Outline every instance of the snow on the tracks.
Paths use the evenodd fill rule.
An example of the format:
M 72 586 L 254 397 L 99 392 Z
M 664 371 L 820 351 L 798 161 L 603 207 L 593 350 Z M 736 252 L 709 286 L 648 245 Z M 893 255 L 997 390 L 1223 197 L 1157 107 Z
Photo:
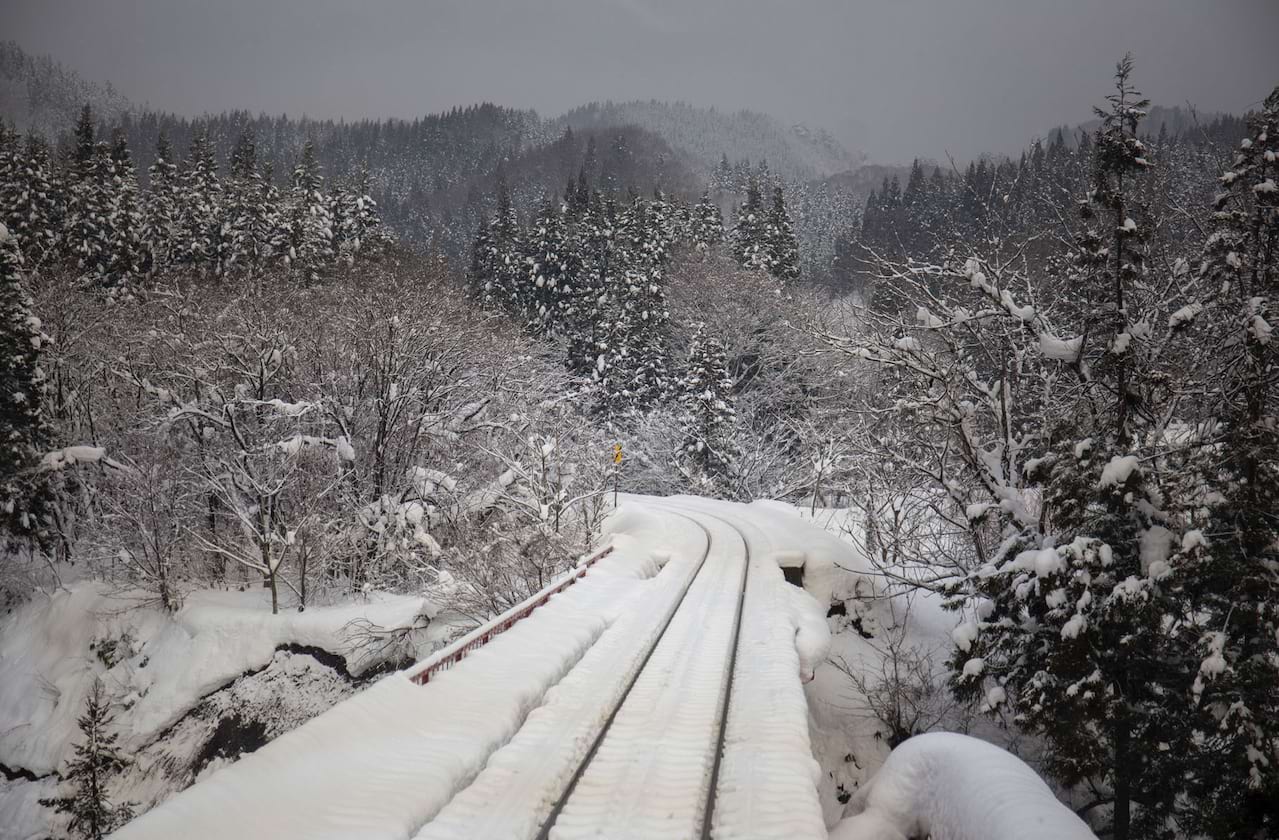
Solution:
M 116 835 L 121 840 L 234 837 L 240 840 L 294 836 L 313 838 L 407 838 L 479 774 L 491 754 L 511 738 L 548 690 L 572 668 L 623 609 L 621 603 L 652 586 L 652 581 L 638 581 L 654 572 L 654 551 L 669 544 L 671 535 L 661 525 L 633 513 L 618 518 L 613 527 L 641 535 L 615 534 L 615 552 L 582 580 L 519 623 L 518 630 L 502 634 L 423 687 L 395 674 L 203 781 L 132 822 Z
M 954 733 L 928 733 L 910 738 L 897 747 L 867 785 L 860 789 L 849 806 L 861 812 L 841 822 L 831 833 L 831 840 L 883 840 L 926 835 L 936 840 L 1020 840 L 1029 836 L 1041 840 L 1095 840 L 1095 835 L 1075 813 L 1059 802 L 1041 778 L 1017 757 L 985 741 Z
M 579 838 L 660 838 L 697 836 L 700 831 L 716 752 L 746 558 L 740 535 L 719 521 L 702 517 L 703 524 L 711 533 L 711 550 L 705 564 L 609 730 L 550 833 L 551 840 L 575 840 Z
M 745 506 L 688 501 L 690 505 L 729 522 L 743 534 L 751 553 L 742 624 L 711 835 L 719 840 L 740 840 L 746 838 L 827 838 L 817 788 L 821 772 L 810 747 L 807 702 L 800 678 L 804 668 L 796 642 L 801 623 L 812 629 L 811 618 L 823 612 L 816 602 L 786 583 L 775 556 L 776 551 L 803 551 L 812 558 L 813 570 L 806 569 L 829 599 L 830 584 L 824 568 L 842 548 L 828 541 L 828 536 L 794 518 L 760 505 Z M 820 645 L 809 645 L 811 655 Z
M 421 830 L 417 840 L 484 837 L 518 838 L 534 836 L 546 819 L 624 693 L 698 569 L 704 553 L 705 535 L 693 524 L 674 517 L 663 517 L 671 550 L 677 552 L 647 592 L 627 602 L 627 609 L 562 681 L 549 690 L 541 706 L 532 711 L 517 734 L 490 758 L 483 771 Z

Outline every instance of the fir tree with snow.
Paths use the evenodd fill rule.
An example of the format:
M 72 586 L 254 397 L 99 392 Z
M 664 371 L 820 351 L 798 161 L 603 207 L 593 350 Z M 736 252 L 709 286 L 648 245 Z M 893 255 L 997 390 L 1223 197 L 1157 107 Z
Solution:
M 785 203 L 782 186 L 778 184 L 773 189 L 772 204 L 768 213 L 765 237 L 766 269 L 772 276 L 781 281 L 795 280 L 800 274 L 800 262 L 798 244 Z
M 697 323 L 691 338 L 687 366 L 678 384 L 685 436 L 679 459 L 681 469 L 695 487 L 702 491 L 721 492 L 732 475 L 739 456 L 735 441 L 736 410 L 734 406 L 733 383 L 728 371 L 725 351 L 720 341 L 707 333 L 705 323 Z
M 0 223 L 0 527 L 11 536 L 44 540 L 47 526 L 46 518 L 49 502 L 48 488 L 40 471 L 40 456 L 50 445 L 51 431 L 44 413 L 45 375 L 40 366 L 41 352 L 49 340 L 34 313 L 25 283 L 23 259 L 16 238 Z
M 174 152 L 166 134 L 162 131 L 158 136 L 154 163 L 148 168 L 149 183 L 144 202 L 142 239 L 148 255 L 146 261 L 149 271 L 153 272 L 165 269 L 172 263 L 179 226 L 179 173 Z
M 113 220 L 115 209 L 116 166 L 106 142 L 96 142 L 88 162 L 77 171 L 70 191 L 63 243 L 64 250 L 83 282 L 103 286 L 111 286 L 112 249 L 114 242 Z
M 747 187 L 745 200 L 738 209 L 730 240 L 732 255 L 742 267 L 767 270 L 769 257 L 768 250 L 768 220 L 758 181 L 752 179 Z
M 510 191 L 503 172 L 499 170 L 496 197 L 496 207 L 489 224 L 489 232 L 493 255 L 491 288 L 488 293 L 493 303 L 513 317 L 520 318 L 526 309 L 528 293 L 526 256 L 524 250 L 523 236 Z
M 1217 838 L 1279 832 L 1279 817 L 1272 805 L 1279 800 L 1279 763 L 1269 756 L 1279 739 L 1279 502 L 1279 395 L 1275 390 L 1272 323 L 1279 313 L 1279 141 L 1279 91 L 1277 87 L 1251 121 L 1251 129 L 1222 178 L 1213 225 L 1201 265 L 1202 286 L 1212 297 L 1189 304 L 1173 315 L 1179 329 L 1204 331 L 1212 349 L 1206 401 L 1216 417 L 1210 446 L 1200 452 L 1199 474 L 1207 491 L 1207 521 L 1183 538 L 1173 579 L 1182 597 L 1195 606 L 1188 631 L 1202 659 L 1189 689 L 1197 730 L 1206 736 L 1196 746 L 1190 794 L 1194 806 L 1185 809 L 1184 823 L 1193 831 Z
M 67 816 L 66 828 L 71 837 L 99 840 L 132 819 L 134 803 L 125 802 L 112 803 L 108 790 L 111 781 L 132 763 L 118 744 L 119 734 L 112 731 L 113 717 L 101 680 L 95 680 L 86 700 L 85 712 L 77 721 L 84 740 L 74 747 L 74 756 L 63 775 L 63 785 L 72 789 L 67 794 L 40 800 L 41 804 Z
M 285 222 L 287 231 L 286 264 L 308 283 L 318 282 L 322 271 L 332 263 L 334 234 L 329 202 L 322 190 L 323 179 L 320 173 L 313 142 L 309 141 L 303 147 L 302 154 L 293 172 Z
M 190 149 L 179 178 L 181 194 L 176 238 L 172 254 L 175 262 L 220 276 L 225 269 L 225 261 L 230 255 L 230 228 L 225 219 L 225 189 L 218 175 L 218 168 L 213 147 L 206 128 L 200 128 L 193 137 Z
M 563 214 L 558 203 L 549 197 L 543 202 L 527 238 L 528 251 L 525 262 L 528 274 L 523 283 L 523 321 L 534 334 L 558 334 L 562 333 L 565 299 L 565 287 L 568 283 L 567 249 L 568 245 Z
M 704 252 L 714 249 L 723 241 L 724 235 L 723 219 L 718 205 L 711 199 L 709 191 L 703 193 L 702 197 L 693 210 L 691 222 L 691 239 L 696 250 Z
M 257 161 L 256 140 L 251 129 L 246 128 L 238 138 L 229 161 L 226 189 L 226 211 L 230 234 L 228 266 L 252 272 L 267 262 L 273 254 L 272 245 L 279 224 L 278 211 L 269 187 L 264 180 Z
M 146 249 L 143 241 L 144 223 L 135 168 L 127 144 L 127 138 L 122 130 L 117 129 L 113 134 L 111 153 L 114 172 L 110 202 L 110 260 L 107 271 L 110 287 L 123 287 L 135 282 L 146 270 Z
M 1105 793 L 1116 839 L 1144 836 L 1173 809 L 1186 769 L 1190 734 L 1183 701 L 1170 699 L 1191 680 L 1186 668 L 1186 640 L 1175 631 L 1185 613 L 1170 584 L 1167 547 L 1177 540 L 1177 505 L 1156 466 L 1163 445 L 1148 429 L 1157 412 L 1158 381 L 1148 343 L 1149 308 L 1159 303 L 1137 295 L 1144 240 L 1134 183 L 1148 166 L 1138 129 L 1146 103 L 1130 84 L 1131 59 L 1118 65 L 1115 88 L 1095 136 L 1092 190 L 1081 206 L 1085 227 L 1079 238 L 1077 267 L 1070 279 L 1082 303 L 1071 339 L 1058 338 L 1040 324 L 1040 353 L 1079 385 L 1068 392 L 1078 408 L 1050 420 L 1047 450 L 1027 470 L 1040 484 L 1045 532 L 1034 528 L 1009 533 L 990 565 L 972 577 L 978 615 L 972 636 L 965 634 L 952 662 L 958 689 L 996 708 L 1008 701 L 1019 725 L 1044 737 L 1051 748 L 1047 766 L 1066 785 L 1090 781 Z M 1037 326 L 1035 309 L 1016 307 L 1003 292 L 1011 315 Z M 1147 747 L 1159 742 L 1182 746 L 1164 753 Z

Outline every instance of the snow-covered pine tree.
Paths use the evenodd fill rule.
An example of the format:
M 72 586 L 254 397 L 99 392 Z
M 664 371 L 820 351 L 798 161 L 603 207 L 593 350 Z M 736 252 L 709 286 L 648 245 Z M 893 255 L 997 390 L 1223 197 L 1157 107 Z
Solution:
M 767 244 L 768 222 L 758 181 L 752 179 L 747 187 L 745 200 L 738 209 L 731 237 L 731 247 L 733 256 L 739 264 L 746 268 L 759 269 L 766 269 L 768 257 Z
M 733 383 L 728 371 L 725 351 L 718 339 L 707 334 L 706 325 L 700 322 L 694 325 L 687 366 L 678 384 L 685 436 L 678 465 L 699 492 L 722 491 L 732 474 L 739 455 L 734 438 L 736 416 L 733 393 Z
M 127 137 L 122 129 L 116 129 L 113 133 L 111 156 L 114 172 L 110 201 L 110 260 L 108 268 L 108 283 L 113 288 L 127 287 L 146 272 L 146 251 L 142 238 L 144 225 L 136 173 L 127 144 Z
M 142 241 L 149 254 L 146 260 L 150 272 L 161 271 L 170 266 L 174 258 L 175 238 L 178 234 L 180 214 L 178 203 L 179 175 L 174 153 L 166 133 L 161 131 L 157 140 L 155 161 L 148 170 L 149 183 L 144 202 Z
M 723 240 L 724 236 L 723 218 L 719 206 L 711 199 L 709 191 L 705 191 L 693 211 L 691 223 L 691 238 L 695 249 L 702 253 L 716 248 Z M 725 158 L 724 165 L 728 163 Z
M 365 164 L 357 173 L 354 181 L 337 194 L 334 226 L 336 252 L 350 263 L 359 255 L 365 257 L 374 257 L 384 249 L 389 241 L 378 212 L 377 204 L 371 196 L 372 187 L 371 174 Z
M 132 818 L 134 802 L 112 803 L 107 792 L 111 779 L 132 764 L 118 744 L 119 734 L 111 730 L 113 719 L 109 702 L 100 680 L 95 680 L 86 700 L 85 712 L 77 721 L 84 740 L 73 748 L 75 756 L 69 763 L 63 777 L 63 785 L 72 788 L 68 794 L 39 800 L 41 804 L 68 816 L 67 829 L 73 837 L 100 840 Z
M 496 252 L 489 228 L 489 220 L 481 217 L 476 235 L 471 246 L 470 261 L 467 274 L 467 286 L 472 297 L 486 308 L 494 306 L 494 286 L 496 267 Z
M 666 395 L 670 387 L 667 358 L 667 336 L 669 317 L 666 301 L 665 263 L 668 257 L 664 235 L 650 219 L 645 202 L 636 198 L 619 218 L 608 278 L 608 303 L 604 330 L 607 352 L 600 357 L 603 363 L 599 370 L 609 410 L 622 411 L 648 408 Z
M 523 302 L 523 323 L 535 334 L 559 335 L 564 331 L 561 318 L 564 301 L 563 288 L 567 281 L 566 272 L 567 241 L 564 218 L 559 203 L 549 196 L 543 203 L 535 219 L 527 241 L 528 252 L 525 262 L 528 274 L 521 284 L 527 290 Z
M 238 138 L 229 161 L 226 189 L 226 222 L 229 226 L 228 269 L 237 268 L 244 271 L 255 272 L 272 256 L 271 243 L 279 220 L 274 218 L 275 210 L 258 166 L 256 140 L 251 127 L 246 127 Z
M 225 268 L 224 262 L 230 254 L 230 229 L 225 220 L 225 189 L 218 176 L 216 159 L 207 128 L 200 128 L 194 135 L 180 178 L 180 199 L 177 205 L 179 214 L 178 231 L 173 250 L 173 261 L 221 276 Z
M 43 412 L 45 377 L 40 367 L 40 354 L 48 339 L 34 313 L 25 285 L 22 256 L 16 239 L 0 223 L 0 530 L 14 537 L 32 537 L 42 541 L 45 537 L 45 517 L 49 502 L 48 489 L 39 471 L 41 453 L 49 447 L 51 432 Z
M 72 144 L 69 149 L 70 158 L 67 163 L 70 181 L 75 182 L 87 177 L 92 169 L 96 143 L 96 123 L 91 106 L 86 103 L 82 109 L 73 132 Z
M 499 170 L 497 182 L 496 209 L 488 227 L 494 255 L 491 298 L 494 304 L 515 318 L 519 318 L 525 309 L 527 294 L 527 274 L 522 233 L 509 189 L 503 171 Z
M 782 186 L 778 184 L 773 189 L 772 204 L 768 213 L 765 245 L 766 259 L 765 269 L 773 276 L 782 282 L 797 279 L 800 272 L 800 262 L 798 244 L 786 206 Z
M 115 168 L 108 144 L 98 141 L 93 147 L 87 164 L 80 165 L 78 150 L 69 198 L 63 243 L 66 255 L 73 263 L 81 280 L 97 285 L 109 286 L 113 233 L 111 228 L 114 202 Z
M 51 160 L 48 143 L 37 135 L 29 135 L 20 160 L 19 180 L 16 193 L 3 202 L 9 209 L 7 218 L 3 220 L 17 239 L 27 265 L 31 267 L 38 266 L 57 252 L 65 208 L 65 198 Z
M 604 352 L 610 278 L 617 267 L 614 257 L 615 222 L 612 202 L 603 203 L 597 193 L 586 202 L 571 229 L 568 250 L 571 262 L 566 273 L 565 299 L 563 323 L 566 337 L 569 369 L 580 375 L 598 377 L 607 363 Z
M 308 283 L 318 282 L 321 271 L 333 261 L 333 226 L 328 200 L 321 189 L 323 181 L 312 141 L 307 141 L 293 173 L 287 218 L 288 239 L 287 250 L 287 263 Z
M 20 136 L 6 125 L 4 121 L 0 119 L 0 207 L 6 215 L 0 221 L 9 224 L 8 216 L 12 213 L 12 209 L 22 188 L 21 165 Z
M 952 660 L 957 688 L 999 707 L 1007 698 L 1021 726 L 1044 737 L 1049 749 L 1048 769 L 1067 786 L 1090 780 L 1110 806 L 1116 840 L 1137 836 L 1132 805 L 1142 803 L 1141 817 L 1158 823 L 1170 812 L 1179 792 L 1189 740 L 1183 703 L 1172 698 L 1188 681 L 1184 643 L 1174 631 L 1184 616 L 1168 582 L 1168 555 L 1178 526 L 1158 469 L 1165 440 L 1151 425 L 1159 411 L 1150 394 L 1160 379 L 1148 367 L 1152 302 L 1136 293 L 1142 265 L 1142 213 L 1133 196 L 1134 181 L 1148 166 L 1137 130 L 1147 104 L 1130 85 L 1131 59 L 1119 63 L 1109 109 L 1098 111 L 1092 190 L 1082 206 L 1086 227 L 1078 242 L 1079 269 L 1068 279 L 1081 302 L 1069 340 L 1047 333 L 1034 309 L 1015 307 L 1007 291 L 990 293 L 1012 314 L 1040 331 L 1040 354 L 1064 366 L 1054 385 L 1067 399 L 1050 418 L 1046 452 L 1025 468 L 1040 484 L 1042 513 L 1009 534 L 988 567 L 970 578 L 979 618 Z M 1147 746 L 1162 743 L 1181 746 L 1162 752 Z M 972 285 L 990 285 L 974 272 Z
M 1202 528 L 1185 535 L 1172 581 L 1192 609 L 1186 633 L 1197 638 L 1201 660 L 1189 691 L 1195 716 L 1192 727 L 1204 737 L 1195 743 L 1190 786 L 1190 802 L 1180 820 L 1190 834 L 1222 838 L 1279 835 L 1279 764 L 1274 757 L 1274 745 L 1279 742 L 1279 412 L 1279 395 L 1275 389 L 1272 326 L 1279 310 L 1279 94 L 1277 87 L 1250 121 L 1250 130 L 1221 180 L 1223 184 L 1200 272 L 1209 301 L 1191 303 L 1172 316 L 1180 327 L 1204 321 L 1211 355 L 1204 404 L 1215 414 L 1209 447 L 1201 448 L 1198 476 L 1205 488 L 1207 515 Z

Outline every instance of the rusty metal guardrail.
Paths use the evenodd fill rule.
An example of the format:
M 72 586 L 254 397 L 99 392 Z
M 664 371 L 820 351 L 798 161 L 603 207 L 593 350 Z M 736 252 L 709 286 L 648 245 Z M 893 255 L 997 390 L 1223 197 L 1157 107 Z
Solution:
M 434 673 L 450 668 L 471 653 L 530 614 L 540 606 L 545 605 L 553 595 L 563 591 L 586 575 L 591 566 L 613 551 L 613 546 L 609 545 L 588 556 L 564 576 L 498 616 L 474 629 L 415 665 L 403 672 L 407 678 L 419 684 L 427 684 Z

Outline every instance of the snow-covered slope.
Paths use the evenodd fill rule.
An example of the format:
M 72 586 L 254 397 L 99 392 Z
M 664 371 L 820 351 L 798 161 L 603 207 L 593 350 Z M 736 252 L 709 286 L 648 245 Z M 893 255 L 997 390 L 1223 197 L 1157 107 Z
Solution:
M 364 656 L 350 627 L 358 619 L 386 629 L 424 624 L 420 617 L 435 614 L 434 605 L 419 597 L 373 595 L 365 602 L 272 616 L 263 591 L 199 591 L 188 594 L 184 608 L 172 617 L 149 603 L 145 593 L 114 590 L 103 584 L 83 580 L 27 602 L 0 621 L 0 763 L 16 778 L 0 783 L 0 838 L 47 837 L 50 813 L 35 801 L 50 794 L 80 734 L 76 724 L 93 681 L 101 678 L 113 705 L 113 726 L 135 764 L 110 790 L 116 801 L 132 800 L 144 809 L 188 782 L 204 765 L 217 766 L 223 754 L 239 755 L 245 735 L 229 731 L 240 723 L 252 730 L 251 741 L 265 740 L 327 708 L 353 691 L 353 677 L 413 651 L 389 647 L 375 656 Z M 415 640 L 426 650 L 446 628 L 442 625 L 428 629 Z
M 868 785 L 864 786 L 852 800 L 852 808 L 861 812 L 841 822 L 831 834 L 831 840 L 902 840 L 926 835 L 936 840 L 1096 840 L 1096 836 L 1074 812 L 1059 802 L 1045 783 L 1030 767 L 1008 752 L 979 739 L 953 733 L 929 733 L 910 738 L 895 749 Z

